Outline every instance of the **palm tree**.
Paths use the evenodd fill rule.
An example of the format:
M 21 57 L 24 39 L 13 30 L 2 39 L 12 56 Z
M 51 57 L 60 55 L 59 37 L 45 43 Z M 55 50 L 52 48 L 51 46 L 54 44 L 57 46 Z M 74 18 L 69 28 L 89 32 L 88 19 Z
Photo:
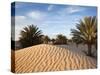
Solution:
M 92 45 L 95 44 L 96 44 L 97 38 L 97 19 L 94 15 L 93 17 L 86 17 L 82 20 L 79 21 L 79 23 L 77 23 L 76 28 L 78 29 L 72 29 L 71 32 L 73 36 L 74 41 L 78 44 L 81 43 L 87 44 L 88 50 L 87 55 L 91 56 L 92 55 L 91 48 L 92 50 Z
M 55 41 L 56 41 L 53 37 L 51 40 L 53 45 L 54 43 L 55 45 Z
M 77 47 L 78 47 L 78 45 L 82 42 L 80 38 L 74 34 L 73 35 L 75 36 L 72 37 L 72 41 L 75 42 Z
M 19 40 L 23 48 L 26 47 L 39 44 L 41 43 L 41 40 L 40 40 L 42 32 L 41 33 L 41 29 L 40 31 L 38 27 L 33 25 L 29 25 L 29 26 L 23 28 L 23 31 L 22 29 L 20 33 L 21 37 L 19 39 L 21 40 Z
M 56 40 L 56 44 L 67 44 L 67 40 L 66 36 L 62 35 L 63 34 L 58 34 Z
M 47 36 L 43 36 L 43 43 L 48 44 L 48 43 L 50 40 L 50 38 L 46 35 Z

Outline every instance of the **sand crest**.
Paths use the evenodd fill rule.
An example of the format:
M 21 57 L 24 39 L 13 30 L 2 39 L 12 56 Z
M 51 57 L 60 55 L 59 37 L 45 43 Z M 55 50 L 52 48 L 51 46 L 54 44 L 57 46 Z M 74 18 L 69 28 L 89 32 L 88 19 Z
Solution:
M 95 59 L 89 57 L 81 54 L 79 53 L 75 53 L 72 51 L 65 48 L 60 47 L 52 45 L 43 44 L 39 44 L 41 45 L 38 45 L 26 48 L 16 51 L 15 52 L 15 72 L 17 73 L 32 72 L 37 72 L 52 71 L 57 71 L 70 70 L 85 69 L 91 69 L 96 68 L 97 63 Z M 14 53 L 12 50 L 12 54 Z

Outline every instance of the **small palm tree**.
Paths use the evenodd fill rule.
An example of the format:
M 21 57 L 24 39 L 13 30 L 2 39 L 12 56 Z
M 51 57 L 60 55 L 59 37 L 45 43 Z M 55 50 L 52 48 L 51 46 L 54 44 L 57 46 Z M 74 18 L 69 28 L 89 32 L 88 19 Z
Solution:
M 54 44 L 55 44 L 56 39 L 52 38 L 51 40 L 53 45 Z
M 19 40 L 23 48 L 26 47 L 39 44 L 41 43 L 41 40 L 40 40 L 42 32 L 41 33 L 41 29 L 40 31 L 38 27 L 33 25 L 29 25 L 29 26 L 23 28 L 23 31 L 22 29 L 20 35 L 22 36 L 18 39 L 21 39 Z
M 46 35 L 47 36 L 43 36 L 43 43 L 48 44 L 48 43 L 50 40 L 50 38 Z
M 92 50 L 92 45 L 95 44 L 96 44 L 97 38 L 97 18 L 95 17 L 85 17 L 84 19 L 79 21 L 79 22 L 76 26 L 77 29 L 73 29 L 71 31 L 73 32 L 71 32 L 73 36 L 73 39 L 77 44 L 82 43 L 87 44 L 88 48 L 88 50 L 87 55 L 91 56 L 92 55 L 91 48 Z
M 72 41 L 75 42 L 77 47 L 78 47 L 78 45 L 82 42 L 80 38 L 77 36 L 73 34 L 75 36 L 72 37 Z
M 67 40 L 66 36 L 62 35 L 63 34 L 58 34 L 56 40 L 56 44 L 67 44 Z

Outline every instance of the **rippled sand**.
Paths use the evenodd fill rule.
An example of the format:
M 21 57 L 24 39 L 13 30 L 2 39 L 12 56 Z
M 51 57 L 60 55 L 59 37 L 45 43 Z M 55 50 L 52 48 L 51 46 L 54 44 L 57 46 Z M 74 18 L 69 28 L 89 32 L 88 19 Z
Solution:
M 96 68 L 97 64 L 96 60 L 87 56 L 84 55 L 80 53 L 76 53 L 72 51 L 65 48 L 60 47 L 52 45 L 42 44 L 40 45 L 38 45 L 26 48 L 16 51 L 15 52 L 15 65 L 14 62 L 12 62 L 12 66 L 14 64 L 15 66 L 15 72 L 18 73 L 33 72 L 37 72 L 52 71 L 57 71 L 70 70 L 85 69 L 92 69 Z M 12 54 L 14 53 L 12 50 Z

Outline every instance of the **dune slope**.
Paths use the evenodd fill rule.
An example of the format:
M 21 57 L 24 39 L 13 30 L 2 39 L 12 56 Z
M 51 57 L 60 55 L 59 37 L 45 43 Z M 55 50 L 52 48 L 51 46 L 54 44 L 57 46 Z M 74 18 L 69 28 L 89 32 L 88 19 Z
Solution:
M 88 57 L 78 53 L 75 53 L 65 48 L 63 48 L 51 45 L 41 44 L 42 45 L 38 45 L 26 48 L 16 51 L 15 52 L 15 72 L 18 73 L 32 72 L 36 72 L 51 71 L 58 71 L 69 70 L 84 69 L 91 69 L 96 68 L 97 63 L 95 59 Z M 13 51 L 12 53 L 14 53 Z

